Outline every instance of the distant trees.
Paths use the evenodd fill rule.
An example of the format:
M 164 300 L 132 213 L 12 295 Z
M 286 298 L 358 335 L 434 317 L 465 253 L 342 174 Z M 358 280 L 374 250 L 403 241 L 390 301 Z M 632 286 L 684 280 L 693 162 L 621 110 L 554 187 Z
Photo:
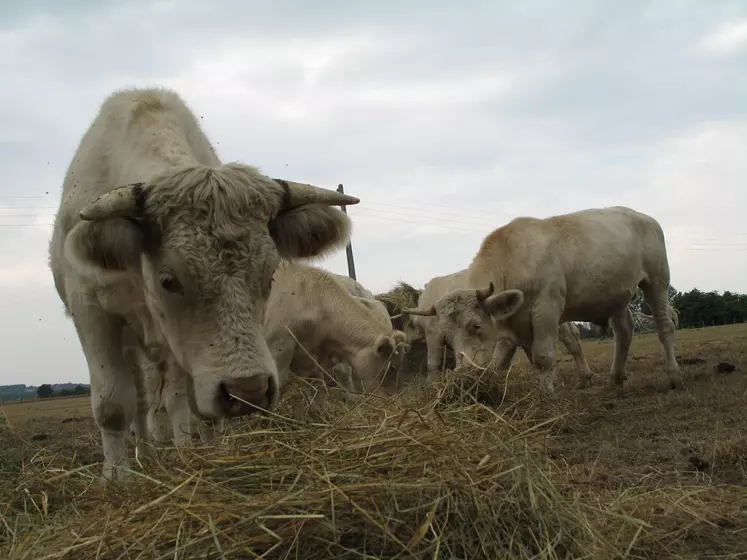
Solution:
M 63 396 L 82 395 L 86 395 L 90 394 L 90 389 L 84 386 L 79 384 L 75 388 L 71 389 L 63 389 L 55 392 L 55 396 Z
M 38 398 L 51 398 L 54 392 L 52 386 L 49 384 L 41 384 L 37 389 L 37 394 Z
M 709 292 L 703 292 L 697 289 L 684 293 L 679 292 L 674 296 L 673 304 L 679 313 L 680 327 L 685 328 L 693 328 L 738 323 L 744 323 L 747 319 L 747 295 L 726 291 L 721 294 L 715 291 Z

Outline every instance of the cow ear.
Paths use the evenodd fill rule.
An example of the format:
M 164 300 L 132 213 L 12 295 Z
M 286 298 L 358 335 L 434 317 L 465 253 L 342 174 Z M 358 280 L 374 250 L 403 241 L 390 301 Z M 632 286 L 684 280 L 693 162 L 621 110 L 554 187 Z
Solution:
M 504 320 L 514 315 L 521 307 L 524 301 L 524 295 L 522 291 L 517 289 L 509 289 L 490 296 L 483 301 L 483 305 L 488 312 L 497 320 Z
M 140 227 L 127 218 L 113 218 L 102 221 L 81 221 L 69 232 L 66 238 L 64 250 L 66 258 L 81 275 L 95 275 L 98 271 L 117 272 L 123 272 L 129 269 L 140 268 L 140 256 L 143 250 L 143 233 Z
M 282 213 L 271 220 L 268 225 L 269 231 L 281 257 L 290 259 L 318 257 L 325 256 L 345 246 L 350 238 L 352 227 L 352 223 L 349 217 L 339 209 L 323 204 L 307 204 Z

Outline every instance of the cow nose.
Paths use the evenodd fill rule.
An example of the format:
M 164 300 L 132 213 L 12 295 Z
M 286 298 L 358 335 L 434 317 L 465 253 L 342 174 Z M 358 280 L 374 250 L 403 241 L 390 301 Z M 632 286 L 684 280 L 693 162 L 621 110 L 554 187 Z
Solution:
M 234 416 L 247 415 L 257 411 L 258 407 L 266 409 L 272 401 L 276 387 L 274 378 L 268 374 L 260 374 L 250 377 L 225 380 L 220 386 L 220 396 L 221 406 L 227 416 Z

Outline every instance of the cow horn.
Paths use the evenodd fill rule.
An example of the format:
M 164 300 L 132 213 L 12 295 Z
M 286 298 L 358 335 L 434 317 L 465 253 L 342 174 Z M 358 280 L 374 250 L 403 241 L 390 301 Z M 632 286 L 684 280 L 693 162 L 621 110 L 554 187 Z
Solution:
M 403 315 L 403 313 L 401 313 L 391 316 L 390 317 L 391 320 L 395 320 L 401 318 Z
M 94 221 L 117 217 L 135 217 L 143 214 L 145 205 L 146 191 L 143 187 L 144 183 L 135 183 L 116 188 L 100 196 L 90 203 L 80 211 L 79 216 L 84 220 Z
M 423 310 L 415 308 L 411 308 L 403 309 L 402 311 L 403 315 L 405 313 L 413 315 L 422 316 L 434 316 L 437 314 L 434 306 L 431 306 L 429 309 Z
M 285 198 L 283 206 L 283 210 L 290 210 L 297 207 L 308 204 L 324 204 L 332 206 L 344 206 L 357 204 L 361 201 L 358 198 L 332 190 L 313 186 L 308 184 L 304 184 L 278 179 L 272 179 L 282 186 L 285 191 Z
M 491 281 L 489 287 L 486 289 L 476 289 L 476 296 L 479 301 L 483 301 L 492 295 L 494 291 L 494 286 Z

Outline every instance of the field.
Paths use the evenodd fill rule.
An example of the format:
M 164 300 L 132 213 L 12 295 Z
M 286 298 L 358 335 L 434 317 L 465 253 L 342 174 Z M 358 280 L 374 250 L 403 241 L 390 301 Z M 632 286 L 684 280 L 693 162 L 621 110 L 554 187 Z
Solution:
M 682 366 L 686 387 L 676 393 L 655 388 L 664 362 L 656 335 L 635 336 L 631 350 L 629 383 L 620 391 L 606 387 L 612 352 L 611 341 L 584 341 L 583 346 L 595 378 L 593 387 L 576 392 L 574 362 L 560 349 L 558 397 L 543 400 L 522 355 L 507 376 L 449 373 L 430 383 L 418 378 L 408 388 L 390 397 L 361 397 L 346 405 L 332 395 L 326 408 L 308 410 L 304 403 L 312 390 L 296 381 L 274 416 L 232 421 L 218 444 L 178 450 L 162 447 L 132 468 L 141 473 L 130 485 L 103 490 L 96 484 L 100 469 L 99 434 L 92 419 L 88 397 L 0 406 L 0 555 L 5 558 L 258 558 L 467 558 L 747 558 L 747 324 L 677 332 L 679 362 L 705 360 Z M 732 373 L 717 373 L 713 366 L 723 361 L 738 366 Z

